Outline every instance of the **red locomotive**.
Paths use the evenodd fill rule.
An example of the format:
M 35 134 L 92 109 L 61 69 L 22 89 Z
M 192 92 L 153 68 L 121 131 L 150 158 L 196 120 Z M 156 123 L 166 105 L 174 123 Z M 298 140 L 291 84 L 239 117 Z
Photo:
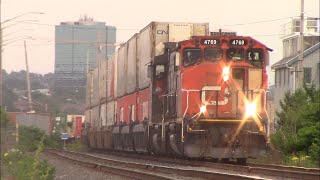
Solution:
M 95 115 L 96 119 L 93 118 L 94 106 L 88 106 L 86 119 L 90 119 L 91 127 L 87 133 L 90 147 L 142 152 L 150 152 L 156 154 L 168 154 L 177 156 L 213 158 L 236 159 L 240 162 L 245 162 L 246 158 L 256 157 L 266 152 L 266 139 L 265 132 L 268 119 L 266 109 L 266 97 L 267 81 L 266 66 L 269 60 L 268 52 L 269 48 L 251 37 L 237 36 L 208 36 L 208 24 L 192 24 L 182 23 L 173 25 L 153 22 L 121 47 L 114 58 L 107 63 L 106 68 L 108 72 L 106 76 L 107 93 L 105 101 L 100 101 L 97 106 L 102 113 L 101 106 L 105 104 L 106 114 Z M 149 39 L 150 44 L 145 43 L 145 39 Z M 161 38 L 169 34 L 168 39 Z M 106 122 L 101 122 L 105 116 Z M 158 29 L 165 27 L 162 32 Z

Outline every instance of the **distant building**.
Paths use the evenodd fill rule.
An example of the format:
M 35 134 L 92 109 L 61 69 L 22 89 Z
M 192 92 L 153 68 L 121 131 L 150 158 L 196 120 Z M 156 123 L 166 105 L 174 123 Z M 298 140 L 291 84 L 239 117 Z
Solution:
M 303 58 L 304 56 L 303 65 L 303 72 L 297 72 L 297 66 L 299 59 L 300 45 L 299 41 L 300 27 L 300 19 L 294 19 L 285 30 L 285 34 L 286 34 L 283 38 L 283 58 L 271 66 L 271 69 L 275 71 L 274 101 L 274 111 L 281 111 L 280 102 L 284 97 L 286 92 L 292 93 L 297 89 L 303 87 L 298 87 L 298 82 L 297 73 L 303 73 L 304 77 L 303 79 L 305 84 L 315 84 L 318 89 L 320 85 L 320 38 L 320 27 L 319 18 L 309 18 L 305 20 L 304 35 L 304 49 Z
M 53 127 L 52 123 L 53 119 L 51 114 L 49 113 L 35 113 L 15 112 L 7 112 L 8 116 L 9 122 L 17 128 L 21 127 L 22 126 L 33 126 L 38 128 L 42 130 L 48 135 L 50 135 L 52 132 L 52 127 Z
M 268 131 L 267 129 L 268 135 L 276 133 L 275 132 L 275 115 L 274 98 L 274 94 L 275 96 L 274 90 L 275 86 L 273 85 L 274 86 L 270 86 L 268 90 L 267 97 L 267 110 L 269 118 L 268 127 Z
M 115 51 L 116 33 L 116 28 L 113 26 L 106 26 L 105 22 L 96 22 L 86 16 L 75 22 L 62 22 L 55 27 L 55 67 L 54 71 L 55 75 L 55 87 L 86 87 L 86 73 L 87 71 L 96 67 L 97 61 L 101 61 L 105 60 L 113 55 Z

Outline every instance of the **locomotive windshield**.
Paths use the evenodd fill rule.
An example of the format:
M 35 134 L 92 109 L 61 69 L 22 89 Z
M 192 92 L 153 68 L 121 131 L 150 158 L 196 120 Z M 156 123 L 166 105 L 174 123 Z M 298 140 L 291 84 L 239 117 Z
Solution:
M 240 48 L 231 48 L 227 50 L 227 59 L 230 60 L 240 60 L 244 59 L 244 50 Z
M 194 48 L 190 49 L 184 49 L 183 54 L 183 62 L 184 66 L 188 66 L 193 64 L 196 63 L 196 62 L 201 60 L 201 49 L 199 48 Z
M 217 60 L 222 58 L 222 49 L 212 48 L 206 48 L 205 51 L 204 56 L 205 54 L 205 59 L 208 60 Z
M 261 67 L 263 66 L 263 59 L 262 50 L 258 49 L 252 49 L 247 51 L 247 56 L 248 62 L 254 65 L 254 66 Z

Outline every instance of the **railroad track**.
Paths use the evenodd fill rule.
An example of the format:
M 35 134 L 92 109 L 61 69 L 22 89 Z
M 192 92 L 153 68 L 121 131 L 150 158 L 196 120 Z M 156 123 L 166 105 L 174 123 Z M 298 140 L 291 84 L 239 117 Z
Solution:
M 225 180 L 264 179 L 258 177 L 252 176 L 248 176 L 236 174 L 232 174 L 217 172 L 196 170 L 195 168 L 185 167 L 163 166 L 145 163 L 130 162 L 121 160 L 106 158 L 85 153 L 81 153 L 72 151 L 56 150 L 51 149 L 46 151 L 47 152 L 62 158 L 73 162 L 83 166 L 101 171 L 107 172 L 124 176 L 137 179 L 175 179 L 227 179 Z
M 262 164 L 248 163 L 245 165 L 238 165 L 222 163 L 209 162 L 208 160 L 191 160 L 193 161 L 182 159 L 178 159 L 180 158 L 174 159 L 165 157 L 161 157 L 161 158 L 143 154 L 136 154 L 130 153 L 132 154 L 111 151 L 107 151 L 109 153 L 113 154 L 113 155 L 129 157 L 133 158 L 149 160 L 154 161 L 159 161 L 178 164 L 182 164 L 187 166 L 204 167 L 212 168 L 222 170 L 244 173 L 248 175 L 253 175 L 265 177 L 283 178 L 294 179 L 302 179 L 311 180 L 320 179 L 320 169 L 316 168 L 305 168 L 301 167 L 287 166 L 268 164 Z M 99 151 L 97 152 L 101 153 L 101 152 L 105 153 L 106 151 Z

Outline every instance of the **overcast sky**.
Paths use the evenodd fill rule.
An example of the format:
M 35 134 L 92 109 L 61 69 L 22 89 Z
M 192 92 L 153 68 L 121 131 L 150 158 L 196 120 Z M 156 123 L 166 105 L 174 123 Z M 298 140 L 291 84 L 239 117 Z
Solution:
M 236 31 L 241 35 L 252 36 L 274 50 L 271 54 L 271 65 L 282 58 L 282 42 L 280 38 L 282 31 L 282 25 L 289 22 L 292 17 L 296 17 L 300 15 L 300 0 L 203 0 L 112 0 L 14 0 L 2 0 L 2 7 L 1 14 L 2 22 L 6 20 L 27 12 L 43 12 L 43 15 L 35 14 L 29 14 L 2 25 L 5 27 L 19 21 L 31 20 L 33 24 L 21 22 L 5 29 L 3 34 L 4 44 L 14 38 L 20 39 L 26 36 L 32 36 L 35 40 L 27 40 L 27 46 L 30 71 L 44 74 L 50 72 L 54 72 L 54 25 L 58 25 L 61 21 L 76 21 L 85 14 L 97 21 L 102 21 L 117 27 L 117 43 L 124 42 L 140 29 L 144 27 L 152 21 L 181 22 L 210 22 L 210 31 L 221 28 Z M 10 71 L 17 71 L 25 69 L 25 63 L 23 41 L 18 41 L 4 46 L 3 61 L 4 70 Z M 319 0 L 305 0 L 305 8 L 306 16 L 319 17 Z M 275 20 L 273 21 L 263 22 L 268 20 Z

